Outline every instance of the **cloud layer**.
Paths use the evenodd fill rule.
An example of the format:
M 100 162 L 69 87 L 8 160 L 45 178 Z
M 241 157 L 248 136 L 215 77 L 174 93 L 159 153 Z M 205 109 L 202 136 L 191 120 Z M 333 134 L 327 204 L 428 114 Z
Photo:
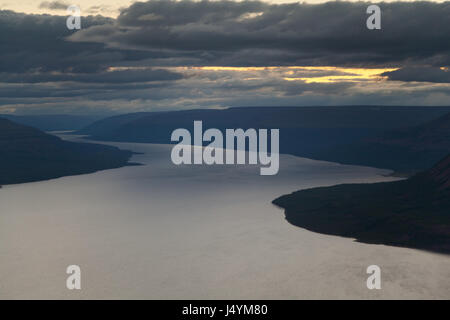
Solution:
M 366 25 L 368 3 L 333 2 L 317 5 L 295 3 L 276 5 L 260 1 L 190 1 L 155 0 L 146 2 L 138 2 L 123 10 L 117 19 L 94 16 L 82 17 L 82 30 L 73 32 L 66 28 L 66 17 L 53 15 L 30 15 L 0 10 L 0 112 L 48 113 L 125 112 L 191 108 L 260 105 L 337 105 L 342 104 L 445 105 L 450 101 L 450 81 L 448 69 L 450 62 L 450 3 L 408 2 L 381 3 L 382 30 L 367 30 Z M 60 7 L 62 2 L 47 2 L 46 6 L 53 8 Z
M 316 5 L 298 3 L 277 5 L 256 1 L 190 1 L 158 0 L 146 2 L 138 2 L 123 10 L 115 23 L 101 26 L 94 26 L 76 33 L 70 39 L 74 41 L 85 41 L 101 43 L 113 48 L 151 50 L 165 50 L 172 53 L 175 58 L 180 54 L 198 64 L 243 66 L 294 65 L 383 66 L 390 66 L 407 63 L 425 63 L 437 66 L 449 66 L 450 40 L 450 7 L 450 3 L 410 2 L 384 3 L 380 5 L 382 12 L 382 30 L 368 30 L 366 24 L 368 3 L 332 2 Z
M 383 76 L 387 76 L 390 80 L 402 81 L 415 82 L 421 82 L 444 83 L 450 83 L 450 72 L 448 68 L 428 67 L 405 67 L 394 71 L 388 72 L 382 74 Z

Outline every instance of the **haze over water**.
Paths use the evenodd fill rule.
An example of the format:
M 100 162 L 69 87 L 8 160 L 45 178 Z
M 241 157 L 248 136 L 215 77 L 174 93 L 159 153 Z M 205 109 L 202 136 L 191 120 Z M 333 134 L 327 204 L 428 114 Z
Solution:
M 390 171 L 364 167 L 348 166 L 285 155 L 280 155 L 280 170 L 277 176 L 259 176 L 259 166 L 174 166 L 170 159 L 171 145 L 107 143 L 145 154 L 134 155 L 132 160 L 145 165 L 103 171 L 92 174 L 67 177 L 41 182 L 5 186 L 0 189 L 0 299 L 37 298 L 97 299 L 116 298 L 189 299 L 217 298 L 232 299 L 375 298 L 450 298 L 450 257 L 418 250 L 357 243 L 350 239 L 318 234 L 291 225 L 284 220 L 284 212 L 270 203 L 275 197 L 300 189 L 349 182 L 372 182 L 393 180 L 385 176 Z M 66 267 L 72 264 L 80 265 L 82 274 L 82 291 L 66 290 Z M 366 289 L 366 267 L 373 264 L 380 265 L 382 273 L 382 290 Z

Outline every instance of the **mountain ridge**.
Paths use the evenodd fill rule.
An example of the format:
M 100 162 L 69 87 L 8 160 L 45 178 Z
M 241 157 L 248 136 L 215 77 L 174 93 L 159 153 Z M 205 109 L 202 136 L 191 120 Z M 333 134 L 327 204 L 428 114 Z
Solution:
M 363 165 L 381 168 L 386 168 L 410 174 L 427 168 L 444 156 L 450 139 L 447 134 L 440 132 L 435 135 L 436 139 L 428 141 L 429 145 L 425 152 L 408 150 L 409 145 L 401 145 L 401 141 L 386 143 L 389 136 L 410 135 L 414 138 L 415 133 L 411 131 L 430 122 L 437 121 L 446 114 L 450 114 L 450 108 L 442 107 L 406 107 L 343 106 L 339 107 L 248 107 L 221 109 L 201 109 L 128 114 L 104 119 L 88 126 L 78 132 L 93 140 L 103 140 L 125 142 L 170 143 L 171 132 L 178 128 L 192 129 L 193 120 L 202 120 L 204 128 L 217 128 L 221 130 L 228 128 L 280 128 L 280 152 L 320 160 L 332 161 L 347 164 Z M 450 126 L 442 124 L 443 130 L 447 130 Z M 416 139 L 410 139 L 413 143 Z

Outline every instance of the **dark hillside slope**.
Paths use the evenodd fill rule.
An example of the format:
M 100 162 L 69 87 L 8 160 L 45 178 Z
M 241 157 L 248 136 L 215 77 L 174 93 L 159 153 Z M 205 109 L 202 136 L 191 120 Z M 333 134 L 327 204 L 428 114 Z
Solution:
M 430 167 L 450 151 L 450 113 L 424 124 L 417 126 L 389 131 L 373 138 L 367 138 L 358 143 L 340 146 L 320 152 L 316 156 L 319 158 L 342 163 L 351 164 L 359 164 L 393 169 L 400 171 L 413 171 Z
M 450 254 L 450 154 L 431 169 L 417 175 L 407 180 L 386 183 L 364 184 L 350 184 L 303 190 L 275 199 L 273 203 L 285 209 L 286 219 L 294 225 L 317 232 L 354 238 L 361 242 L 400 246 L 423 249 Z
M 35 181 L 49 179 L 63 176 L 94 172 L 103 169 L 115 168 L 126 165 L 132 153 L 108 146 L 86 143 L 77 143 L 64 141 L 57 137 L 45 133 L 37 129 L 25 126 L 0 118 L 0 148 L 1 152 L 0 163 L 0 185 Z

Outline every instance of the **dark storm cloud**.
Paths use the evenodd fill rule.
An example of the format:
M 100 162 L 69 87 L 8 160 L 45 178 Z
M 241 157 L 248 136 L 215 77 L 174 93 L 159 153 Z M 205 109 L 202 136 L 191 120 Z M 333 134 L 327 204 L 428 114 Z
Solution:
M 95 43 L 72 43 L 65 39 L 75 31 L 67 30 L 66 23 L 67 17 L 48 15 L 30 15 L 8 11 L 0 11 L 0 37 L 1 41 L 0 60 L 0 72 L 24 73 L 29 72 L 54 72 L 91 73 L 100 72 L 119 61 L 134 61 L 149 57 L 149 53 L 145 53 L 129 50 L 105 49 L 104 45 Z M 112 24 L 114 20 L 100 16 L 81 17 L 83 27 L 88 28 L 97 25 L 105 25 Z
M 117 51 L 105 51 L 101 44 L 71 43 L 63 39 L 72 33 L 66 26 L 66 17 L 45 15 L 29 15 L 7 11 L 0 11 L 0 36 L 2 48 L 0 52 L 0 72 L 56 71 L 89 72 L 95 72 L 102 69 L 102 61 L 110 59 L 123 59 L 123 54 Z M 95 25 L 112 23 L 111 19 L 98 16 L 96 17 L 84 17 L 83 24 L 86 28 Z
M 417 2 L 399 3 L 381 3 L 382 15 L 382 30 L 367 30 L 366 25 L 368 3 L 333 2 L 315 5 L 297 3 L 277 5 L 256 1 L 184 1 L 158 0 L 146 2 L 138 2 L 123 10 L 117 20 L 96 16 L 82 17 L 83 29 L 75 32 L 67 30 L 65 16 L 29 15 L 0 10 L 0 36 L 2 47 L 0 54 L 0 72 L 50 72 L 93 73 L 102 72 L 112 65 L 139 65 L 143 63 L 150 66 L 205 65 L 242 66 L 293 65 L 375 67 L 395 67 L 413 65 L 450 66 L 450 60 L 450 2 L 442 3 Z
M 171 71 L 159 69 L 149 70 L 126 70 L 110 72 L 103 72 L 92 74 L 73 74 L 35 73 L 20 74 L 16 73 L 1 73 L 0 78 L 2 82 L 13 83 L 32 83 L 55 82 L 64 82 L 68 81 L 88 83 L 123 83 L 142 82 L 165 81 L 177 80 L 182 78 L 182 75 Z
M 3 85 L 0 89 L 0 105 L 4 98 L 14 98 L 18 99 L 29 98 L 42 98 L 46 97 L 51 98 L 88 97 L 92 100 L 96 97 L 100 97 L 105 100 L 112 100 L 118 97 L 125 99 L 132 99 L 137 97 L 137 92 L 141 92 L 148 97 L 152 95 L 149 90 L 152 89 L 157 89 L 168 86 L 167 84 L 155 83 L 125 84 L 110 84 L 98 83 L 94 85 L 91 83 L 86 84 L 78 83 L 67 85 L 41 84 L 37 85 L 31 84 L 24 84 L 19 86 L 15 85 Z M 35 101 L 30 102 L 35 103 Z
M 124 100 L 132 100 L 137 92 L 150 92 L 161 87 L 170 87 L 170 83 L 183 78 L 180 73 L 157 68 L 152 68 L 110 71 L 109 67 L 125 62 L 132 63 L 145 58 L 162 57 L 157 53 L 142 52 L 131 50 L 109 49 L 98 43 L 77 43 L 66 41 L 66 37 L 74 32 L 67 29 L 66 24 L 67 17 L 48 15 L 30 15 L 7 11 L 0 11 L 0 105 L 46 104 L 56 101 L 62 105 L 66 105 L 68 100 L 77 100 L 79 104 L 89 105 L 89 101 L 100 99 L 112 101 L 118 97 Z M 82 25 L 86 28 L 96 25 L 107 25 L 113 23 L 112 19 L 99 16 L 82 17 Z
M 200 64 L 215 64 L 240 66 L 245 65 L 329 65 L 354 66 L 386 66 L 420 62 L 438 66 L 449 65 L 450 41 L 450 3 L 411 2 L 381 3 L 382 17 L 382 30 L 368 30 L 366 24 L 368 3 L 332 2 L 316 5 L 298 3 L 277 5 L 256 1 L 190 1 L 156 0 L 147 2 L 138 2 L 123 10 L 115 23 L 87 28 L 70 36 L 71 41 L 86 41 L 102 43 L 114 48 L 129 48 L 145 50 L 166 50 L 175 54 L 196 54 Z
M 383 76 L 387 76 L 389 80 L 393 80 L 411 82 L 411 81 L 422 82 L 445 83 L 450 83 L 450 71 L 446 70 L 436 67 L 405 67 L 391 72 L 387 72 L 382 74 Z

